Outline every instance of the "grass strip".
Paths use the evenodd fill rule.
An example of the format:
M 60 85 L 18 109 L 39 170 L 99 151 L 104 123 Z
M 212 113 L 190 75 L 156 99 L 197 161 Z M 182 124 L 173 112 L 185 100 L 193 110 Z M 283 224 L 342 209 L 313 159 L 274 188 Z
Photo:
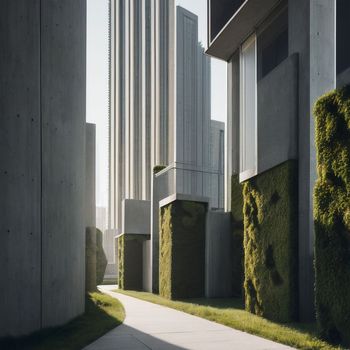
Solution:
M 273 322 L 245 311 L 242 300 L 238 298 L 228 299 L 191 299 L 174 301 L 166 299 L 154 294 L 143 292 L 128 291 L 116 290 L 115 292 L 174 309 L 196 316 L 242 331 L 265 338 L 270 340 L 296 348 L 306 350 L 343 350 L 346 348 L 334 346 L 322 340 L 318 337 L 316 324 L 290 323 L 282 324 Z
M 29 336 L 20 338 L 8 338 L 0 340 L 0 349 L 7 350 L 80 350 L 122 323 L 125 317 L 125 312 L 121 303 L 117 300 L 107 295 L 97 292 L 87 294 L 85 313 L 65 325 L 60 327 L 52 328 L 37 332 Z

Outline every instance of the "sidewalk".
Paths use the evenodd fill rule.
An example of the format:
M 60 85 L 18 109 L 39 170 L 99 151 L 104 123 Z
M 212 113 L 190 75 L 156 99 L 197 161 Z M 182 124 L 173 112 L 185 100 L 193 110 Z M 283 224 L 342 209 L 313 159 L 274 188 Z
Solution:
M 126 313 L 126 318 L 124 324 L 111 331 L 84 349 L 87 350 L 194 350 L 209 350 L 213 349 L 218 350 L 286 350 L 292 348 L 242 332 L 181 312 L 168 308 L 143 301 L 120 294 L 112 292 L 117 286 L 103 286 L 99 287 L 101 291 L 119 299 L 124 306 Z

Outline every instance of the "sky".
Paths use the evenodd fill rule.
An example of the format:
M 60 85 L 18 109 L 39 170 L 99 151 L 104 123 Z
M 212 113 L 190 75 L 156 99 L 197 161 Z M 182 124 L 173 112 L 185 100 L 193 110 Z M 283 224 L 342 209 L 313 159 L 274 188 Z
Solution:
M 88 10 L 87 17 L 87 122 L 96 124 L 96 140 L 97 144 L 96 157 L 96 200 L 97 206 L 102 206 L 107 207 L 108 201 L 108 0 L 87 0 L 87 6 Z M 227 104 L 226 95 L 226 63 L 212 58 L 212 119 L 226 121 L 226 108 Z M 197 15 L 199 20 L 199 39 L 205 48 L 207 45 L 207 0 L 176 0 L 176 4 L 183 7 Z

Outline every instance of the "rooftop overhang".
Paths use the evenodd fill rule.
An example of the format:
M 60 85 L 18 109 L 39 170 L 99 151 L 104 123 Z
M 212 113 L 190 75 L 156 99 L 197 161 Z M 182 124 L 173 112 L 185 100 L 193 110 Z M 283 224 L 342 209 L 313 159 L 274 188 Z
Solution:
M 206 53 L 211 56 L 228 62 L 234 52 L 238 49 L 242 42 L 252 34 L 259 25 L 282 0 L 246 0 L 235 13 L 218 34 L 210 43 Z

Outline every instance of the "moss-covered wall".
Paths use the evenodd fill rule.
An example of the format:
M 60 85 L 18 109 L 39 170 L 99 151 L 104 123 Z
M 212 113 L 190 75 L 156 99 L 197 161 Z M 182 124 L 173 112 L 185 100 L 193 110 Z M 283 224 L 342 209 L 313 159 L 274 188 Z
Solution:
M 244 285 L 246 310 L 256 314 L 280 322 L 286 322 L 296 319 L 298 306 L 297 293 L 298 230 L 297 213 L 297 167 L 295 161 L 288 161 L 244 183 L 243 195 L 244 201 L 244 239 L 245 261 L 245 278 Z
M 164 165 L 156 165 L 155 167 L 154 165 L 153 172 L 155 175 L 159 172 L 166 168 L 166 166 Z
M 97 290 L 96 289 L 97 284 L 96 281 L 96 227 L 86 227 L 85 261 L 85 290 L 89 292 Z
M 160 215 L 160 236 L 159 285 L 160 295 L 169 299 L 203 297 L 205 292 L 205 233 L 206 203 L 176 200 L 170 204 L 161 208 Z
M 234 296 L 242 296 L 243 292 L 244 270 L 244 263 L 243 234 L 244 230 L 243 223 L 243 188 L 239 181 L 239 175 L 233 175 L 231 179 L 231 203 L 232 225 L 232 232 L 233 236 L 232 241 L 232 248 L 233 260 L 232 264 L 233 282 L 233 292 Z
M 98 229 L 96 229 L 96 281 L 97 285 L 101 285 L 103 283 L 105 271 L 108 263 L 106 255 L 103 248 L 103 236 L 102 232 Z
M 315 243 L 316 295 L 316 306 L 318 323 L 323 336 L 333 342 L 344 342 L 350 345 L 350 86 L 322 97 L 317 103 L 314 110 L 316 126 L 316 139 L 318 178 L 314 192 Z
M 119 277 L 118 275 L 119 288 L 126 290 L 142 290 L 143 286 L 143 251 L 142 240 L 135 235 L 131 234 L 125 234 L 118 238 L 118 251 Z

